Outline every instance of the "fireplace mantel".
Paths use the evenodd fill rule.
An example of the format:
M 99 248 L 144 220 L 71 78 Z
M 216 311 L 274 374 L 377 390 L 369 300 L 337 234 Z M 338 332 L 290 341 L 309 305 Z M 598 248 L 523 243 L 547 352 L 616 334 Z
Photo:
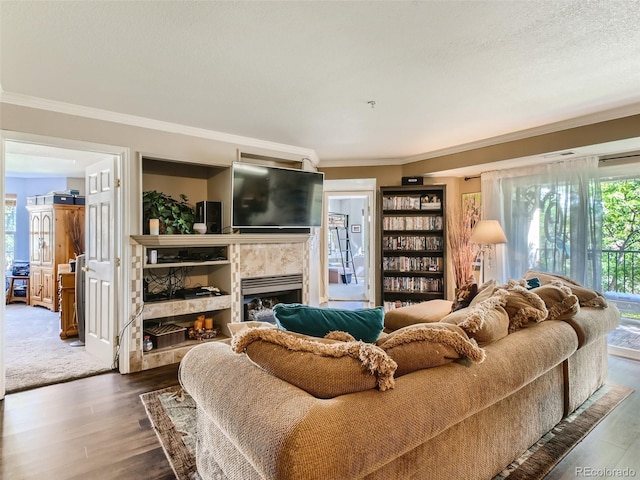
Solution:
M 289 233 L 285 234 L 266 234 L 208 234 L 202 235 L 198 234 L 188 235 L 134 235 L 130 237 L 136 244 L 147 246 L 214 246 L 231 245 L 256 244 L 306 243 L 309 239 L 311 234 L 293 234 Z

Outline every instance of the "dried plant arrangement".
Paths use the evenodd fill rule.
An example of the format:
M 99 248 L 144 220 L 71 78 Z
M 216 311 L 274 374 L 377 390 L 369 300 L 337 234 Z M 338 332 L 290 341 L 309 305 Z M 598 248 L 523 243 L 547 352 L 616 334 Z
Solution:
M 65 216 L 65 228 L 71 240 L 74 252 L 76 256 L 85 252 L 84 222 L 80 217 L 77 212 L 67 212 Z
M 456 289 L 461 287 L 473 274 L 473 264 L 476 260 L 479 252 L 479 247 L 469 241 L 474 225 L 480 218 L 480 194 L 473 195 L 464 195 L 462 201 L 461 207 L 455 209 L 447 218 L 447 228 L 450 248 L 451 248 Z

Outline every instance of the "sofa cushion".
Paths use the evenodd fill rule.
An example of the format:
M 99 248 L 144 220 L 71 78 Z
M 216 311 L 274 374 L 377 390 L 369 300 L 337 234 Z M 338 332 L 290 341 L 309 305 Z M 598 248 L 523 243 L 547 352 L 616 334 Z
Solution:
M 310 337 L 277 329 L 247 329 L 236 334 L 231 343 L 232 350 L 240 354 L 244 352 L 253 363 L 275 376 L 306 391 L 317 398 L 331 398 L 341 395 L 377 388 L 382 391 L 395 387 L 393 375 L 397 367 L 396 363 L 380 348 L 364 342 L 344 342 L 335 340 Z
M 565 322 L 572 326 L 576 333 L 578 338 L 578 348 L 588 345 L 601 339 L 610 331 L 618 326 L 620 319 L 620 314 L 619 310 L 613 302 L 607 309 L 592 307 L 581 307 L 579 314 L 565 320 Z
M 277 325 L 282 329 L 316 337 L 323 337 L 331 331 L 342 331 L 351 334 L 355 339 L 371 343 L 376 341 L 383 329 L 384 317 L 384 307 L 378 307 L 366 309 L 348 310 L 343 309 L 314 307 L 300 304 L 280 304 L 273 306 L 273 312 Z
M 552 282 L 552 283 L 534 288 L 531 291 L 538 295 L 544 302 L 548 311 L 547 320 L 566 320 L 576 315 L 580 310 L 579 301 L 577 297 L 568 286 L 564 285 L 560 282 Z
M 440 299 L 436 299 L 408 306 L 397 308 L 386 312 L 384 316 L 384 326 L 386 330 L 391 331 L 399 329 L 413 324 L 424 323 L 438 322 L 451 311 L 452 305 L 452 301 Z
M 584 286 L 572 279 L 563 275 L 533 270 L 529 270 L 525 273 L 524 278 L 527 279 L 534 277 L 538 277 L 543 285 L 558 281 L 569 287 L 574 295 L 576 295 L 582 307 L 588 307 L 605 308 L 608 306 L 608 302 L 600 292 L 591 289 Z
M 451 309 L 451 312 L 453 312 L 469 306 L 470 303 L 477 294 L 478 292 L 478 286 L 474 276 L 471 276 L 462 286 L 456 289 L 455 293 L 456 297 Z
M 377 343 L 397 364 L 396 378 L 417 370 L 439 366 L 463 357 L 467 358 L 476 363 L 481 363 L 485 358 L 485 353 L 474 340 L 470 340 L 464 331 L 458 326 L 446 323 L 437 322 L 412 325 L 399 329 L 387 335 Z
M 480 286 L 478 287 L 478 291 L 475 297 L 471 300 L 470 307 L 485 300 L 491 297 L 496 289 L 497 285 L 496 280 L 492 279 L 485 282 Z
M 508 335 L 509 331 L 509 316 L 504 308 L 508 291 L 500 289 L 496 291 L 494 295 L 481 302 L 477 303 L 472 307 L 468 307 L 451 313 L 442 319 L 441 322 L 457 325 L 464 330 L 470 338 L 474 338 L 481 347 L 501 339 Z

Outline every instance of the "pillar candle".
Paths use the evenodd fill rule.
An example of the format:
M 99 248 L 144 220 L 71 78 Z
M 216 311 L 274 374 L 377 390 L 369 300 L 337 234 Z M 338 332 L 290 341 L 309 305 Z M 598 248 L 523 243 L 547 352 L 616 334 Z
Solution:
M 205 318 L 204 323 L 204 325 L 205 329 L 209 330 L 213 329 L 213 318 Z
M 149 222 L 150 235 L 159 235 L 159 219 L 150 219 Z
M 199 320 L 199 319 L 194 322 L 194 329 L 197 330 L 201 330 L 203 328 L 203 324 L 202 320 Z

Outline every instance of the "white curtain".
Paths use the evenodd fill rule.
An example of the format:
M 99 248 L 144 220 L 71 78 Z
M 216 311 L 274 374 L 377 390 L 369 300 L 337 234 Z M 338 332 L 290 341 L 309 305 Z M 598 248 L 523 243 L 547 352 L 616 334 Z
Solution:
M 566 275 L 583 284 L 599 290 L 601 286 L 601 222 L 602 212 L 597 157 L 587 157 L 555 163 L 483 173 L 481 179 L 483 219 L 495 219 L 500 221 L 508 240 L 507 244 L 497 246 L 495 258 L 490 265 L 485 265 L 486 278 L 494 278 L 501 282 L 521 277 L 530 268 Z

